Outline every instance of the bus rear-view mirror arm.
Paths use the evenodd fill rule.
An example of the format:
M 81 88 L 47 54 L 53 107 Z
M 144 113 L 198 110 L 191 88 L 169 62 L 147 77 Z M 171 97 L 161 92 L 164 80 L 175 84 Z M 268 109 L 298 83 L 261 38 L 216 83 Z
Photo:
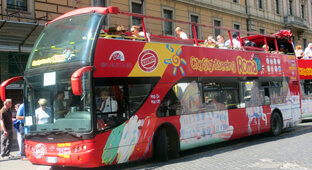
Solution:
M 6 92 L 5 94 L 6 86 L 7 86 L 12 83 L 15 82 L 20 81 L 24 81 L 24 80 L 23 76 L 16 76 L 18 77 L 14 77 L 7 80 L 3 82 L 2 82 L 0 86 L 1 86 L 0 92 L 1 96 L 1 100 L 4 101 L 6 100 Z
M 83 90 L 82 87 L 82 77 L 85 72 L 93 71 L 94 69 L 94 67 L 92 66 L 88 66 L 81 68 L 77 70 L 72 74 L 71 79 L 72 90 L 74 95 L 82 95 Z

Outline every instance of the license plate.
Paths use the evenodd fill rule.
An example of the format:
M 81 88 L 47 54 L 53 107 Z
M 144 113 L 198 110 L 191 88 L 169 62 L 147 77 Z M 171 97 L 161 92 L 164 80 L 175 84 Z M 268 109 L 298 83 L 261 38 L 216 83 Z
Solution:
M 50 163 L 57 163 L 57 157 L 47 157 L 47 162 Z

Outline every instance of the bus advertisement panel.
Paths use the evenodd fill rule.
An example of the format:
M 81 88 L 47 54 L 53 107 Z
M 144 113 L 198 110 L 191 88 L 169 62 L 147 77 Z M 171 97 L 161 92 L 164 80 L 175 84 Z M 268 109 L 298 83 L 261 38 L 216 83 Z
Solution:
M 209 48 L 196 38 L 185 40 L 164 36 L 148 35 L 142 19 L 144 36 L 140 38 L 102 34 L 101 29 L 104 18 L 110 13 L 133 16 L 134 14 L 119 12 L 117 8 L 109 7 L 107 8 L 84 8 L 66 14 L 48 24 L 38 39 L 30 56 L 24 76 L 25 86 L 24 96 L 25 106 L 26 156 L 32 163 L 56 166 L 93 167 L 118 164 L 153 157 L 160 161 L 179 156 L 179 151 L 256 134 L 269 132 L 274 136 L 280 135 L 282 129 L 294 126 L 301 121 L 299 76 L 297 63 L 291 43 L 287 39 L 270 36 L 258 35 L 254 37 L 245 37 L 254 40 L 257 47 L 251 48 L 244 47 L 234 48 L 232 41 L 226 48 Z M 1 100 L 5 99 L 5 85 L 22 79 L 20 77 L 11 79 L 1 84 Z M 277 47 L 282 44 L 288 48 L 289 54 L 279 54 Z M 176 21 L 169 21 L 183 24 L 195 25 L 195 23 Z M 165 19 L 139 15 L 148 19 L 164 20 Z M 230 34 L 233 30 L 223 29 Z M 263 44 L 272 48 L 262 48 Z M 197 29 L 193 29 L 195 36 Z
M 303 118 L 307 118 L 312 116 L 312 67 L 311 69 L 312 60 L 302 59 L 298 59 L 298 67 L 300 78 L 301 93 L 302 115 Z

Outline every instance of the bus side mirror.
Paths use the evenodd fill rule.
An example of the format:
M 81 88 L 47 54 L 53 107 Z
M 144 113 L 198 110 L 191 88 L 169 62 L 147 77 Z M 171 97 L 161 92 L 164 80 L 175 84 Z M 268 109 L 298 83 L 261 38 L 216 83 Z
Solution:
M 82 95 L 83 90 L 82 87 L 82 77 L 85 72 L 94 71 L 93 66 L 87 66 L 82 68 L 81 68 L 77 70 L 72 74 L 71 78 L 71 82 L 72 90 L 74 95 Z
M 14 77 L 7 80 L 1 83 L 0 88 L 1 86 L 0 92 L 1 96 L 1 100 L 4 101 L 6 100 L 6 95 L 5 91 L 6 87 L 7 86 L 12 83 L 15 82 L 20 81 L 24 81 L 24 80 L 23 76 L 16 76 L 18 77 Z

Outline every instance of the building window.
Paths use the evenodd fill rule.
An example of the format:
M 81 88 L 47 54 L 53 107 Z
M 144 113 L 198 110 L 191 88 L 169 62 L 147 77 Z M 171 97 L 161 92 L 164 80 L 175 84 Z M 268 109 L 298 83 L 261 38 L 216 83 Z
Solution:
M 233 0 L 234 3 L 238 3 L 238 0 Z
M 164 34 L 169 35 L 174 35 L 173 32 L 174 34 L 173 27 L 173 23 L 174 22 L 164 21 Z M 163 9 L 163 16 L 164 18 L 172 20 L 173 18 L 173 10 L 169 9 Z
M 191 14 L 190 17 L 190 22 L 197 23 L 199 23 L 199 16 L 197 15 Z M 195 26 L 196 34 L 197 38 L 199 38 L 199 27 L 197 26 Z M 192 37 L 192 38 L 196 38 L 194 36 L 192 25 L 191 26 L 190 30 Z
M 303 5 L 301 5 L 301 8 L 302 18 L 305 18 L 305 12 L 304 14 L 305 10 L 305 6 Z
M 216 28 L 214 28 L 214 37 L 216 37 L 221 34 L 221 30 Z M 213 24 L 214 22 L 214 26 L 221 27 L 221 21 L 219 20 L 214 20 Z
M 134 13 L 143 14 L 143 5 L 141 1 L 140 2 L 134 1 L 136 2 L 131 2 L 131 9 L 132 7 L 131 12 Z M 132 19 L 132 25 L 140 25 L 142 22 L 140 17 L 137 17 L 133 16 Z
M 234 24 L 233 27 L 233 29 L 238 30 L 240 30 L 240 25 L 238 24 Z M 234 34 L 238 35 L 238 32 L 234 32 Z
M 261 10 L 263 8 L 262 1 L 263 0 L 258 0 L 258 6 Z
M 293 1 L 291 0 L 289 0 L 289 15 L 293 15 Z
M 27 11 L 27 0 L 8 0 L 7 3 L 7 8 L 10 9 L 20 10 Z
M 276 9 L 276 14 L 279 14 L 279 1 L 277 0 L 275 0 L 275 9 L 276 7 L 275 11 Z
M 307 39 L 303 39 L 303 48 L 304 50 L 307 46 Z
M 265 34 L 265 29 L 260 28 L 259 31 L 260 34 Z

